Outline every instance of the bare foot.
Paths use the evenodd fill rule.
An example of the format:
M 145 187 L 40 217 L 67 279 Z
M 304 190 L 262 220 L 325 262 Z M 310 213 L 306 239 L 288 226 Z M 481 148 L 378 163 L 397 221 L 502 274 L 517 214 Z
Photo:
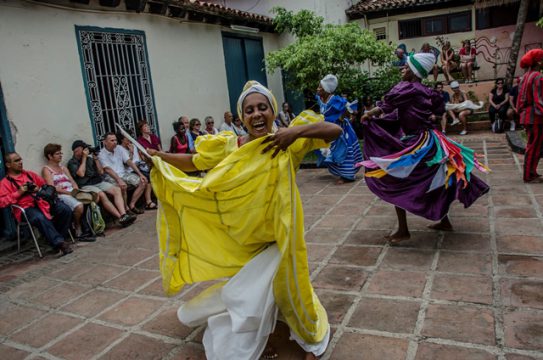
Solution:
M 389 235 L 385 236 L 385 240 L 389 242 L 392 245 L 394 245 L 406 240 L 410 239 L 410 233 L 407 231 L 401 231 L 399 230 Z
M 276 351 L 274 346 L 269 343 L 268 343 L 263 353 L 262 358 L 265 359 L 274 359 L 278 358 L 278 355 Z
M 306 352 L 304 360 L 318 360 L 318 357 L 316 356 L 311 352 Z
M 433 230 L 444 231 L 453 231 L 453 227 L 451 223 L 448 221 L 442 221 L 436 224 L 428 225 L 428 229 L 429 228 Z

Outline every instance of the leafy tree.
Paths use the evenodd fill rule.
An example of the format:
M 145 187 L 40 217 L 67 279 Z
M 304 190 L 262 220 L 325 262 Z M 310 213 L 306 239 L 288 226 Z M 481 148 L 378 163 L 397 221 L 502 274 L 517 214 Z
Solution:
M 391 69 L 390 65 L 393 55 L 393 48 L 381 41 L 377 41 L 373 32 L 363 29 L 356 23 L 349 23 L 341 25 L 324 24 L 324 19 L 307 10 L 302 10 L 297 13 L 277 7 L 272 10 L 276 15 L 274 19 L 274 24 L 278 32 L 292 34 L 295 38 L 294 42 L 279 50 L 269 53 L 266 57 L 267 69 L 272 72 L 279 68 L 288 74 L 290 81 L 288 87 L 305 93 L 309 90 L 315 90 L 320 79 L 330 73 L 336 75 L 339 80 L 338 93 L 348 93 L 351 98 L 366 95 L 379 97 L 395 83 L 399 80 L 399 72 L 395 69 Z M 366 62 L 383 66 L 372 78 L 363 69 Z
M 537 22 L 537 26 L 542 27 L 543 29 L 543 17 Z

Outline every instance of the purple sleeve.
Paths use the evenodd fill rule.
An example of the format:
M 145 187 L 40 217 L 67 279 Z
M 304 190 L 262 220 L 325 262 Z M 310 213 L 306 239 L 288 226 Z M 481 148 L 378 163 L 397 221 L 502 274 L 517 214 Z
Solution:
M 416 90 L 413 84 L 406 81 L 402 81 L 392 88 L 384 97 L 383 101 L 377 102 L 377 106 L 381 108 L 384 113 L 389 113 L 408 105 L 413 101 L 416 94 Z

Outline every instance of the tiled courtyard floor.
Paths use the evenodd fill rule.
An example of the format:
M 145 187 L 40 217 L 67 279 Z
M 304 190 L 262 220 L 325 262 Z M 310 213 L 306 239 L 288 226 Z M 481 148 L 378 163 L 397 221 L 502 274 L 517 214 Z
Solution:
M 484 177 L 492 187 L 491 192 L 466 211 L 456 204 L 450 213 L 456 232 L 438 232 L 427 229 L 428 221 L 412 216 L 408 218 L 413 239 L 392 248 L 382 240 L 396 225 L 393 208 L 374 197 L 361 181 L 337 187 L 326 170 L 301 170 L 297 176 L 304 203 L 309 260 L 314 285 L 328 313 L 332 329 L 331 343 L 323 359 L 353 360 L 368 359 L 390 360 L 469 359 L 525 360 L 543 358 L 543 185 L 525 185 L 521 180 L 521 157 L 510 153 L 502 135 L 474 134 L 461 139 L 486 157 L 493 173 Z M 202 328 L 187 328 L 179 323 L 175 314 L 180 303 L 200 291 L 203 285 L 188 287 L 174 298 L 165 298 L 161 291 L 153 213 L 148 212 L 131 227 L 113 232 L 93 243 L 79 244 L 72 255 L 58 259 L 50 254 L 43 260 L 30 257 L 31 251 L 18 256 L 0 258 L 0 359 L 205 359 L 201 342 Z M 301 354 L 289 339 L 284 327 L 280 326 L 275 338 L 280 359 L 301 359 Z

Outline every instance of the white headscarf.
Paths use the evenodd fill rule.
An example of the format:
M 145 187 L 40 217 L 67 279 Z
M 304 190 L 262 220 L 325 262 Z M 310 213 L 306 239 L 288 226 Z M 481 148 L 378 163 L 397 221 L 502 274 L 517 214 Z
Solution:
M 417 53 L 413 55 L 410 55 L 407 60 L 408 65 L 413 72 L 418 78 L 422 79 L 427 77 L 429 73 L 432 69 L 434 65 L 436 60 L 435 56 L 431 53 Z
M 320 84 L 324 90 L 328 93 L 333 93 L 336 89 L 338 85 L 338 80 L 336 76 L 331 74 L 327 74 L 321 81 L 320 79 Z
M 278 107 L 277 102 L 274 96 L 271 91 L 264 86 L 258 82 L 253 80 L 250 80 L 245 84 L 242 92 L 238 99 L 237 105 L 237 109 L 238 115 L 243 122 L 243 102 L 248 95 L 254 93 L 258 93 L 264 95 L 268 100 L 271 106 L 274 115 L 278 115 Z

